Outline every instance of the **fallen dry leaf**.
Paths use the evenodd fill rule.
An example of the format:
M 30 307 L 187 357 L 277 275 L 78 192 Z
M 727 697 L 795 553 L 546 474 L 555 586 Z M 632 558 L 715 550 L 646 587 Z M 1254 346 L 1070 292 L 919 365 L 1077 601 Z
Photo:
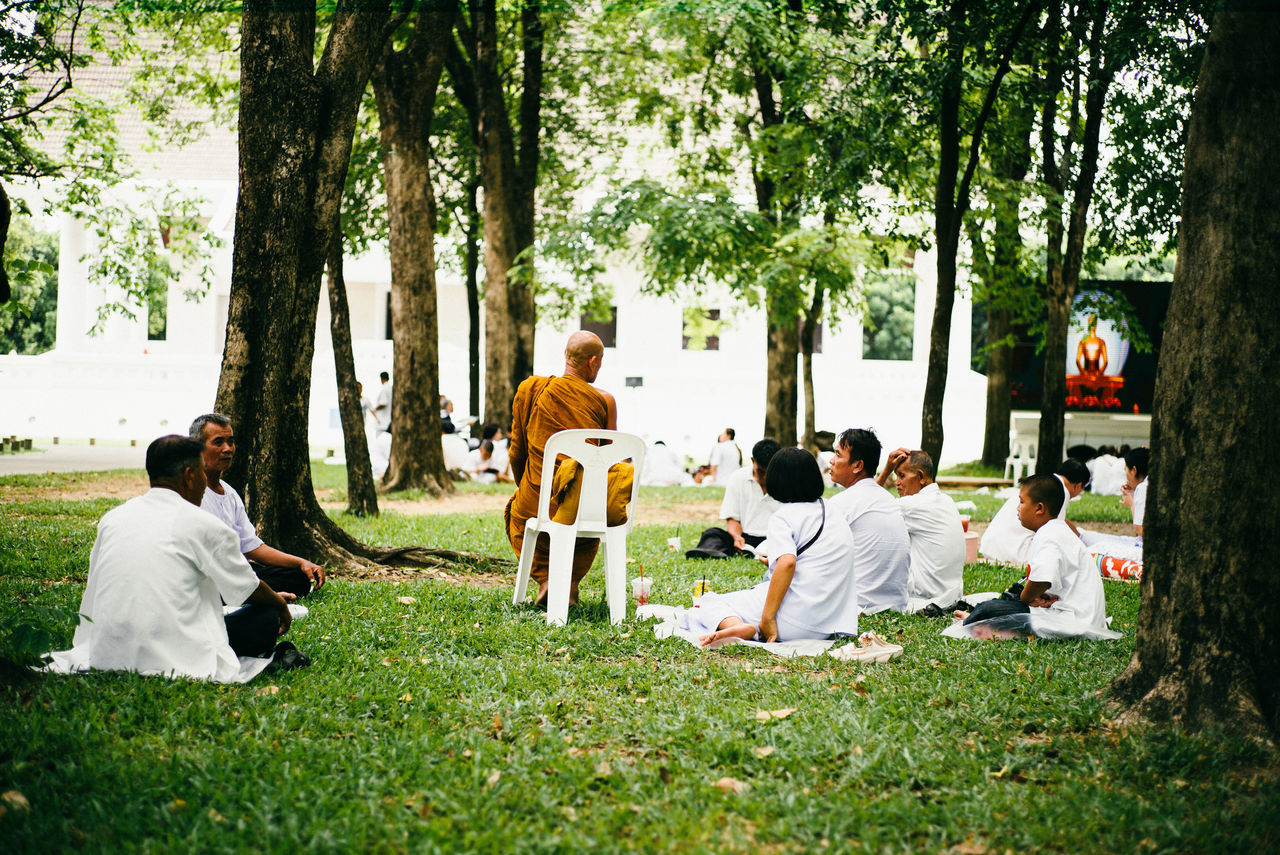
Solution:
M 395 664 L 395 660 L 390 657 L 387 657 L 382 659 L 380 664 L 384 666 L 390 666 Z
M 225 818 L 214 808 L 210 808 L 207 814 L 210 820 L 219 823 L 224 822 Z
M 568 652 L 570 648 L 568 646 L 564 646 L 556 649 L 553 653 L 553 655 L 560 655 L 564 654 Z
M 852 750 L 856 756 L 862 756 L 864 752 L 862 747 L 859 745 L 855 745 Z
M 406 693 L 403 695 L 398 697 L 398 701 L 406 703 L 412 702 L 413 698 L 410 693 Z
M 771 719 L 771 715 L 769 711 L 761 709 L 757 709 L 755 716 L 756 721 L 767 721 Z
M 396 598 L 399 603 L 404 604 L 411 604 L 416 602 L 416 598 L 411 596 L 400 596 Z
M 798 710 L 795 708 L 783 708 L 781 709 L 777 709 L 770 711 L 770 715 L 776 719 L 782 719 L 787 717 Z
M 500 770 L 494 770 L 487 779 L 487 786 L 492 787 L 500 780 L 502 774 Z
M 634 702 L 638 704 L 644 704 L 648 703 L 648 698 L 643 696 L 634 698 Z
M 757 758 L 762 759 L 772 754 L 776 750 L 774 746 L 759 746 L 753 748 L 753 753 Z
M 272 685 L 266 685 L 258 688 L 255 693 L 260 696 L 271 695 L 278 694 L 280 690 L 278 686 Z
M 167 805 L 167 809 L 172 813 L 176 813 L 184 811 L 187 807 L 187 801 L 180 799 L 175 799 Z
M 17 790 L 11 790 L 0 795 L 0 799 L 6 808 L 16 811 L 30 811 L 30 804 L 24 794 Z
M 748 783 L 729 777 L 722 777 L 712 785 L 725 793 L 741 794 L 748 789 Z
M 608 776 L 612 774 L 612 769 L 610 764 L 606 761 L 601 761 L 597 766 L 595 770 L 597 776 Z

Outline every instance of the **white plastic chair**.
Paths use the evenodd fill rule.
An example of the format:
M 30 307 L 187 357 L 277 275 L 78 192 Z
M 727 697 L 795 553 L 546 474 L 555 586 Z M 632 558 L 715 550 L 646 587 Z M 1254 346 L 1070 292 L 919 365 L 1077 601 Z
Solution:
M 617 431 L 576 429 L 557 432 L 545 446 L 537 516 L 526 521 L 513 604 L 520 604 L 525 598 L 538 536 L 544 532 L 550 539 L 548 578 L 547 624 L 566 624 L 575 540 L 580 537 L 594 537 L 601 540 L 605 570 L 606 594 L 612 624 L 620 623 L 626 615 L 626 539 L 633 523 L 645 452 L 645 442 L 638 436 Z M 571 525 L 552 521 L 549 507 L 558 454 L 582 464 L 580 498 L 576 520 Z M 610 466 L 629 458 L 635 468 L 626 522 L 612 527 L 607 524 L 607 477 Z M 595 445 L 589 440 L 610 440 L 610 445 Z
M 1016 482 L 1025 474 L 1030 474 L 1034 472 L 1036 467 L 1036 440 L 1024 440 L 1014 436 L 1011 441 L 1011 451 L 1010 456 L 1006 458 L 1004 478 L 1011 478 Z

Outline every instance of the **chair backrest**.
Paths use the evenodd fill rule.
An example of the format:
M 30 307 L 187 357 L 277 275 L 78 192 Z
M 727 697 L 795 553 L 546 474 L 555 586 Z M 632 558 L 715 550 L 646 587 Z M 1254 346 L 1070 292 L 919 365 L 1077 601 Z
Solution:
M 550 519 L 549 506 L 553 485 L 556 458 L 561 455 L 578 462 L 583 467 L 578 516 L 578 522 L 604 525 L 606 520 L 608 470 L 612 465 L 630 458 L 635 469 L 630 500 L 629 520 L 636 502 L 645 453 L 645 443 L 640 437 L 623 432 L 595 429 L 573 429 L 558 432 L 549 439 L 544 450 L 539 505 L 539 518 Z M 607 445 L 597 445 L 592 441 L 608 441 Z

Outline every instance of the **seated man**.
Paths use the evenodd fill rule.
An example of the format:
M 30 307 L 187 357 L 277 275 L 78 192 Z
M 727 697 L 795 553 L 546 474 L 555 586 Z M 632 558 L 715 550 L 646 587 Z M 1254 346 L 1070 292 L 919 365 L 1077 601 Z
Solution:
M 853 535 L 855 548 L 852 571 L 855 575 L 860 609 L 865 615 L 887 610 L 903 611 L 907 609 L 910 550 L 908 531 L 897 503 L 875 479 L 882 446 L 873 431 L 861 429 L 849 429 L 840 434 L 830 466 L 831 479 L 844 489 L 829 501 L 832 511 L 842 514 Z
M 901 448 L 891 453 L 876 483 L 884 485 L 891 471 L 895 476 L 899 507 L 908 531 L 910 556 L 908 583 L 908 611 L 917 612 L 932 603 L 940 608 L 960 599 L 963 589 L 963 568 L 965 553 L 964 530 L 954 500 L 942 491 L 934 481 L 935 469 L 931 457 L 924 451 Z
M 288 592 L 302 598 L 325 583 L 325 572 L 323 568 L 303 558 L 276 549 L 264 543 L 249 520 L 243 501 L 235 489 L 221 480 L 221 476 L 231 465 L 235 451 L 235 437 L 229 418 L 219 413 L 208 413 L 195 419 L 189 429 L 189 437 L 203 444 L 203 462 L 208 484 L 200 508 L 221 520 L 238 535 L 242 552 L 249 561 L 255 573 L 275 590 Z
M 713 527 L 703 531 L 697 547 L 686 552 L 686 558 L 722 558 L 745 552 L 753 553 L 765 539 L 769 530 L 769 520 L 780 505 L 774 498 L 766 494 L 764 485 L 768 465 L 781 446 L 774 440 L 765 437 L 752 447 L 752 468 L 743 467 L 733 474 L 725 488 L 720 514 L 726 521 L 725 528 Z
M 466 471 L 473 480 L 479 483 L 491 484 L 496 482 L 498 474 L 495 461 L 495 448 L 492 440 L 483 439 L 478 448 L 470 452 Z
M 1039 474 L 1026 477 L 1020 483 L 1017 514 L 1021 524 L 1034 534 L 1028 554 L 1028 575 L 1018 599 L 1001 597 L 978 604 L 969 614 L 957 613 L 963 620 L 963 627 L 949 627 L 945 634 L 983 639 L 1023 637 L 1027 636 L 1115 638 L 1119 636 L 1107 627 L 1104 591 L 1097 566 L 1082 542 L 1058 515 L 1065 499 L 1062 489 L 1052 476 Z
M 1012 497 L 1001 508 L 987 526 L 979 545 L 980 552 L 987 559 L 1004 562 L 1021 567 L 1025 566 L 1033 532 L 1026 530 L 1019 521 L 1017 513 L 1018 497 Z M 1058 468 L 1056 476 L 1061 483 L 1064 491 L 1064 500 L 1059 506 L 1058 517 L 1075 533 L 1075 528 L 1066 518 L 1067 501 L 1081 494 L 1089 480 L 1089 470 L 1084 464 L 1068 457 Z
M 72 649 L 54 653 L 47 670 L 61 674 L 96 669 L 187 677 L 232 683 L 246 682 L 269 665 L 272 660 L 252 658 L 275 650 L 282 659 L 291 651 L 294 665 L 309 664 L 289 642 L 276 643 L 290 626 L 289 595 L 277 593 L 255 576 L 240 550 L 236 533 L 199 508 L 206 486 L 201 444 L 191 439 L 172 434 L 155 440 L 147 449 L 146 464 L 151 490 L 106 513 L 99 523 Z M 222 603 L 248 603 L 246 607 L 224 617 Z
M 1132 511 L 1133 535 L 1114 535 L 1085 530 L 1079 532 L 1082 541 L 1092 551 L 1138 562 L 1143 561 L 1143 522 L 1147 494 L 1150 451 L 1145 447 L 1128 450 L 1124 460 L 1126 481 L 1121 494 L 1122 502 Z
M 593 386 L 602 365 L 604 347 L 598 336 L 586 330 L 571 334 L 566 346 L 563 377 L 533 376 L 523 381 L 518 388 L 512 405 L 513 418 L 508 459 L 517 487 L 505 510 L 506 531 L 515 554 L 519 557 L 523 545 L 526 521 L 538 514 L 546 442 L 555 434 L 565 429 L 590 429 L 617 430 L 616 402 L 612 395 Z M 578 538 L 575 545 L 569 596 L 569 603 L 577 604 L 579 584 L 590 568 L 599 546 L 599 539 Z M 545 606 L 548 589 L 549 540 L 544 535 L 536 545 L 530 576 L 539 586 L 535 602 Z M 550 510 L 553 516 L 558 512 L 558 504 L 553 501 Z

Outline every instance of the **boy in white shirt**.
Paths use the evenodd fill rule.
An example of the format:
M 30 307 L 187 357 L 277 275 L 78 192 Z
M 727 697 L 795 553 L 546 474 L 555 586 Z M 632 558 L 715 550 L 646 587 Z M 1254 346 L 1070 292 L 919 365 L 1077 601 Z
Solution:
M 1080 540 L 1058 516 L 1064 496 L 1061 484 L 1055 476 L 1040 474 L 1021 479 L 1018 512 L 1020 524 L 1034 533 L 1028 555 L 1028 575 L 1019 599 L 996 599 L 981 603 L 964 618 L 964 626 L 971 627 L 972 637 L 981 639 L 1022 637 L 1021 628 L 1033 635 L 1053 637 L 1089 636 L 1098 638 L 1117 637 L 1107 627 L 1102 582 L 1096 564 Z M 1027 623 L 1015 627 L 1009 616 L 1028 615 Z

